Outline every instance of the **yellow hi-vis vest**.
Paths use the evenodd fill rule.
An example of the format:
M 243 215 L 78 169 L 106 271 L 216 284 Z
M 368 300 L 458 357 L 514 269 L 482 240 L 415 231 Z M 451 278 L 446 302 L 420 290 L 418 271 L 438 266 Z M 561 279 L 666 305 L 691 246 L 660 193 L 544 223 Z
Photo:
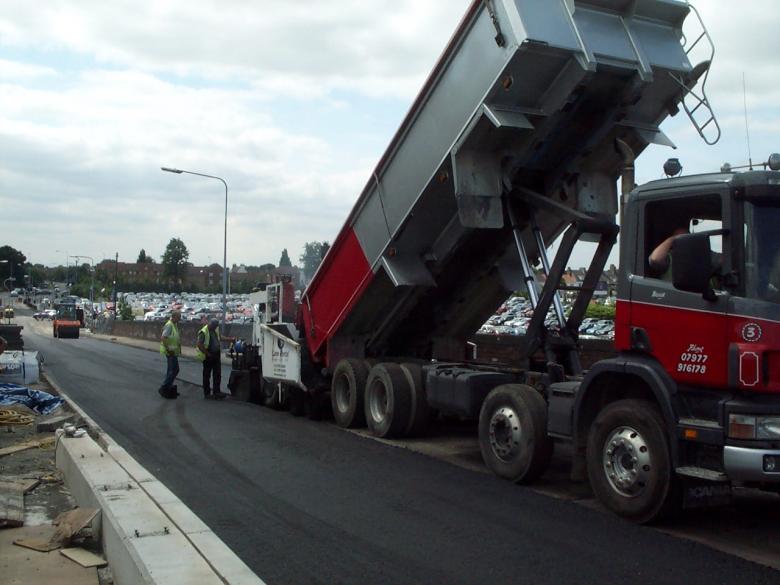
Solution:
M 171 337 L 162 338 L 159 350 L 160 354 L 167 355 L 169 351 L 173 352 L 175 356 L 181 356 L 181 348 L 180 335 L 177 325 L 171 320 L 167 320 L 166 327 L 169 323 L 171 326 Z
M 204 347 L 208 350 L 210 343 L 210 331 L 207 324 L 199 330 L 199 334 L 202 333 L 204 334 L 204 339 L 203 343 Z M 200 361 L 205 361 L 206 357 L 206 354 L 202 352 L 196 342 L 196 358 Z M 218 328 L 215 331 L 217 341 L 221 343 L 220 335 Z

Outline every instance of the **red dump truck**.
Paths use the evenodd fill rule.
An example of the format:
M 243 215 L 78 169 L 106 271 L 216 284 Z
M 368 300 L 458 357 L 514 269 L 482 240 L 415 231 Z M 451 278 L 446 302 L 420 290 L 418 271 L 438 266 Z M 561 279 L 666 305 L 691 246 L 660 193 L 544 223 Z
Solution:
M 780 157 L 774 156 L 763 170 L 670 178 L 635 187 L 633 161 L 650 143 L 674 146 L 658 125 L 683 109 L 706 142 L 715 143 L 721 134 L 704 89 L 715 48 L 697 12 L 687 2 L 675 0 L 496 0 L 473 2 L 389 146 L 294 312 L 290 310 L 292 288 L 279 282 L 254 296 L 259 316 L 252 344 L 243 348 L 232 386 L 243 376 L 253 393 L 268 405 L 317 416 L 325 404 L 340 427 L 365 427 L 380 437 L 423 435 L 434 412 L 478 421 L 479 443 L 486 467 L 509 481 L 531 483 L 545 471 L 557 442 L 571 444 L 573 477 L 589 480 L 598 499 L 617 514 L 636 522 L 650 522 L 679 508 L 723 501 L 737 483 L 780 490 L 780 234 Z M 618 234 L 617 216 L 622 218 L 615 355 L 584 371 L 579 358 L 578 329 Z M 513 291 L 526 291 L 535 309 L 518 363 L 479 363 L 467 341 Z M 573 248 L 580 240 L 597 243 L 588 271 L 568 313 L 558 295 Z M 675 234 L 662 271 L 648 260 L 653 252 Z M 560 241 L 555 257 L 549 260 L 546 250 L 553 241 Z M 543 287 L 536 282 L 534 267 L 547 274 Z M 556 315 L 556 327 L 544 325 L 549 311 Z M 672 159 L 666 174 L 680 174 Z

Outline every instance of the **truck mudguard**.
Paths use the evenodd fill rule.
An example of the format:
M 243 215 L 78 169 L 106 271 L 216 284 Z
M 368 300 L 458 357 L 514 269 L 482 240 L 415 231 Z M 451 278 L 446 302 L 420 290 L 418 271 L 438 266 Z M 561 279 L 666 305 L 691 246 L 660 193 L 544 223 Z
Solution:
M 630 354 L 600 361 L 589 370 L 582 383 L 574 402 L 573 413 L 574 430 L 573 437 L 575 451 L 581 448 L 579 431 L 583 412 L 583 407 L 589 403 L 589 398 L 598 392 L 599 383 L 605 376 L 614 375 L 627 378 L 632 377 L 642 380 L 653 394 L 665 421 L 671 449 L 673 465 L 677 465 L 678 458 L 677 439 L 677 417 L 672 402 L 672 397 L 677 391 L 676 385 L 659 363 L 652 358 L 634 354 Z M 630 396 L 627 392 L 623 392 L 621 397 L 626 398 Z

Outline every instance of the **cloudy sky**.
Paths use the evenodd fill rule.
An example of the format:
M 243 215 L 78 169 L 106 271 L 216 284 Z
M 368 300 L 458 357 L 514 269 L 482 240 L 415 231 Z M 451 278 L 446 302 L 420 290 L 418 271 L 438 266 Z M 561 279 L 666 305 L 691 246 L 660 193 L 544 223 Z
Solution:
M 158 259 L 171 236 L 183 238 L 196 264 L 221 260 L 224 189 L 219 181 L 160 172 L 164 165 L 225 177 L 230 187 L 228 263 L 277 263 L 283 247 L 295 261 L 307 240 L 333 240 L 390 138 L 471 0 L 160 0 L 45 0 L 0 0 L 0 241 L 22 250 L 33 262 L 63 263 L 66 253 L 104 258 L 118 252 L 121 260 L 134 261 L 141 247 Z M 753 159 L 763 160 L 780 148 L 780 13 L 776 0 L 697 0 L 697 5 L 718 47 L 708 91 L 724 130 L 723 138 L 717 147 L 705 147 L 683 115 L 667 123 L 664 129 L 680 149 L 649 149 L 638 165 L 638 181 L 659 178 L 664 159 L 678 155 L 688 173 L 718 169 L 725 160 L 736 164 L 747 160 L 742 81 L 745 72 Z

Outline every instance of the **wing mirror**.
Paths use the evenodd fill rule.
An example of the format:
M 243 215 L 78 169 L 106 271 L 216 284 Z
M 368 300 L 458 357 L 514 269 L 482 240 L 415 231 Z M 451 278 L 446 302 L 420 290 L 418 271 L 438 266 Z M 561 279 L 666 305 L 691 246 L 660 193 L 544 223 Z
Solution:
M 712 276 L 717 272 L 719 267 L 713 267 L 713 261 L 709 238 L 718 235 L 728 235 L 728 230 L 722 229 L 692 234 L 682 235 L 675 238 L 671 251 L 672 263 L 672 279 L 674 287 L 683 291 L 702 294 L 705 299 L 711 301 L 717 300 L 711 284 Z

